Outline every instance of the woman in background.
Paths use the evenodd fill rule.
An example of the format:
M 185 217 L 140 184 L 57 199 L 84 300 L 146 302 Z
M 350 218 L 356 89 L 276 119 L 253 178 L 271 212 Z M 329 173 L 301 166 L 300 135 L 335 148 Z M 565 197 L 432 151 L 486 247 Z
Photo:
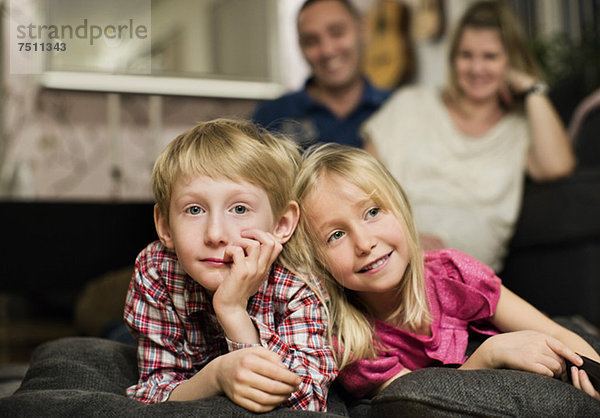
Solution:
M 385 106 L 362 126 L 366 149 L 380 158 L 405 189 L 411 201 L 423 246 L 429 250 L 450 247 L 465 251 L 499 272 L 517 218 L 522 198 L 525 173 L 538 182 L 569 175 L 575 167 L 575 159 L 564 127 L 546 93 L 547 85 L 541 81 L 539 68 L 527 45 L 519 21 L 503 2 L 483 1 L 474 4 L 466 11 L 459 23 L 449 48 L 449 71 L 447 87 L 442 91 L 418 87 L 399 89 Z

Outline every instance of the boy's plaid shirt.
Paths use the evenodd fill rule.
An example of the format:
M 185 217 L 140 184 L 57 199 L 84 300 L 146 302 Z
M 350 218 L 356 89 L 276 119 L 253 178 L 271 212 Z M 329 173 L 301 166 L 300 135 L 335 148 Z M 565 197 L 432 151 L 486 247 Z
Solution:
M 135 271 L 126 300 L 124 318 L 138 342 L 138 366 L 141 374 L 138 384 L 127 389 L 128 395 L 143 402 L 150 403 L 166 401 L 174 388 L 181 382 L 190 378 L 213 359 L 230 351 L 249 346 L 227 340 L 217 320 L 206 291 L 182 270 L 175 254 L 157 241 L 147 246 L 137 258 Z M 302 378 L 301 385 L 282 406 L 317 411 L 325 411 L 328 387 L 338 373 L 332 351 L 327 340 L 327 318 L 323 307 L 318 298 L 301 279 L 275 262 L 270 271 L 268 279 L 254 296 L 249 300 L 247 309 L 259 333 L 261 345 L 280 355 L 284 364 Z

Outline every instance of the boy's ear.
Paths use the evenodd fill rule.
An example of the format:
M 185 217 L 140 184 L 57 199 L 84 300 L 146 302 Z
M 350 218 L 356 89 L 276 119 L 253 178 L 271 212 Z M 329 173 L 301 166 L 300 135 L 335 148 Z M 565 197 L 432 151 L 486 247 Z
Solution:
M 159 206 L 155 203 L 154 210 L 154 221 L 157 234 L 160 240 L 164 246 L 170 249 L 174 248 L 173 239 L 171 235 L 169 226 L 167 218 L 161 213 Z
M 300 211 L 298 203 L 294 201 L 290 201 L 277 222 L 275 226 L 273 235 L 278 239 L 281 244 L 286 243 L 290 239 L 294 232 L 298 223 Z

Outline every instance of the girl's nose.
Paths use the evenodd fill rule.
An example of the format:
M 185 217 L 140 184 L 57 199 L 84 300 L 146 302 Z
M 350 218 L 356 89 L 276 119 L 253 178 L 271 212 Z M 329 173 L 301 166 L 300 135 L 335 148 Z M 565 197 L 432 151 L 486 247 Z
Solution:
M 376 244 L 376 239 L 370 235 L 364 233 L 356 234 L 355 243 L 355 249 L 357 255 L 366 255 L 370 253 Z

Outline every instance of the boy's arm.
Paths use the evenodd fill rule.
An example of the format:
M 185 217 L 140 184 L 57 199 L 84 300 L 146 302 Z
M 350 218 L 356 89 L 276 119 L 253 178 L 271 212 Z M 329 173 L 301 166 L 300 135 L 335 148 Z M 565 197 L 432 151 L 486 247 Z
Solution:
M 184 337 L 189 328 L 179 321 L 167 290 L 160 281 L 144 280 L 144 276 L 136 276 L 132 282 L 126 303 L 125 316 L 127 322 L 138 338 L 138 362 L 140 377 L 138 384 L 127 389 L 129 396 L 146 403 L 202 399 L 224 393 L 234 402 L 254 412 L 267 412 L 287 399 L 296 388 L 299 380 L 297 376 L 285 368 L 276 354 L 262 347 L 254 347 L 229 353 L 224 345 L 211 347 L 207 342 L 203 341 L 205 352 L 218 355 L 208 362 L 209 355 L 204 356 L 206 361 L 199 371 L 194 367 L 194 361 L 202 360 L 197 357 L 192 358 L 193 344 L 184 342 Z M 157 269 L 148 269 L 153 273 Z
M 267 295 L 269 305 L 281 309 L 273 313 L 274 323 L 268 325 L 268 321 L 263 319 L 265 300 L 260 298 L 253 299 L 250 307 L 255 325 L 258 330 L 262 346 L 278 354 L 285 365 L 303 379 L 298 388 L 283 405 L 291 408 L 318 411 L 325 411 L 328 389 L 338 372 L 332 349 L 329 343 L 327 330 L 328 321 L 324 307 L 314 291 L 297 277 L 275 265 L 273 273 L 276 279 L 268 284 L 272 294 Z M 315 282 L 315 288 L 319 287 Z
M 127 395 L 145 403 L 153 403 L 165 401 L 169 398 L 171 392 L 177 385 L 191 377 L 195 373 L 198 359 L 194 360 L 185 346 L 184 337 L 186 333 L 180 318 L 176 311 L 170 296 L 170 292 L 165 283 L 160 277 L 162 269 L 156 258 L 160 251 L 150 245 L 137 258 L 135 272 L 128 291 L 124 312 L 124 320 L 137 340 L 139 379 L 137 384 L 127 389 Z M 205 347 L 207 352 L 216 352 L 223 351 L 223 347 L 218 347 L 216 341 L 213 347 Z
M 283 365 L 277 354 L 260 346 L 256 346 L 230 352 L 215 358 L 192 377 L 175 387 L 170 396 L 169 401 L 183 401 L 199 399 L 223 393 L 235 403 L 245 408 L 258 413 L 270 411 L 286 400 L 296 389 L 300 379 Z
M 137 341 L 139 379 L 137 384 L 127 389 L 127 394 L 131 397 L 145 403 L 153 403 L 166 401 L 174 387 L 189 377 L 187 370 L 193 370 L 192 360 L 184 354 L 180 356 L 177 352 L 184 353 L 186 352 L 177 348 L 182 346 L 178 340 L 177 334 L 181 331 L 181 327 L 177 322 L 172 320 L 173 313 L 162 301 L 151 296 L 139 277 L 133 277 L 126 300 L 124 316 L 125 321 Z

